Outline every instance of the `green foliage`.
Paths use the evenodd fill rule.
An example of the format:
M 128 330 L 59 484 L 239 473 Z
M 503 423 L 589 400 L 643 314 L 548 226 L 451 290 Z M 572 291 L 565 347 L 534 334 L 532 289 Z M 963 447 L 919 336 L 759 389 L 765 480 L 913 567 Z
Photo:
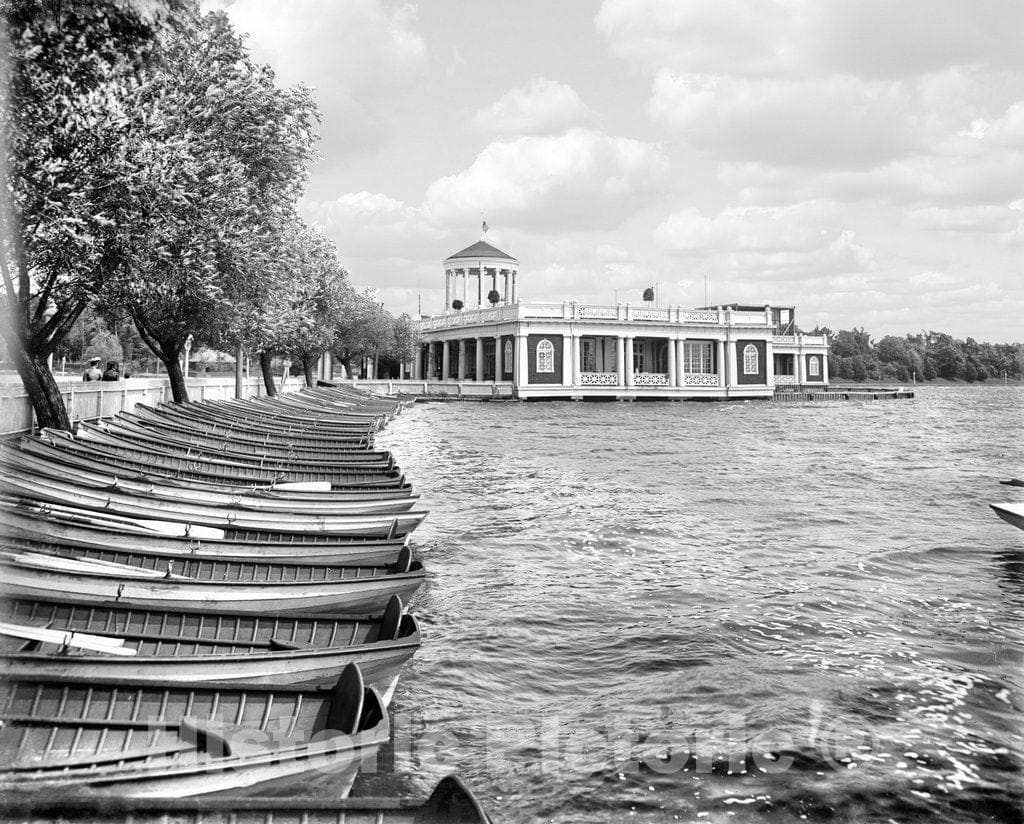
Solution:
M 934 332 L 903 337 L 887 336 L 875 343 L 863 329 L 840 330 L 830 336 L 830 373 L 833 378 L 859 380 L 888 379 L 906 383 L 914 379 L 933 380 L 940 377 L 952 380 L 984 381 L 994 376 L 1020 379 L 1024 370 L 1024 345 L 979 343 L 970 338 L 962 342 L 947 334 Z

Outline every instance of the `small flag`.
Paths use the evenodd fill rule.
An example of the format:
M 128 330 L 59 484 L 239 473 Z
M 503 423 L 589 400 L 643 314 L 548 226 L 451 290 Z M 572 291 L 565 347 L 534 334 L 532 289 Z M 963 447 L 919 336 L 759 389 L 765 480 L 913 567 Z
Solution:
M 482 230 L 485 235 L 488 231 L 488 225 L 485 219 L 482 223 Z

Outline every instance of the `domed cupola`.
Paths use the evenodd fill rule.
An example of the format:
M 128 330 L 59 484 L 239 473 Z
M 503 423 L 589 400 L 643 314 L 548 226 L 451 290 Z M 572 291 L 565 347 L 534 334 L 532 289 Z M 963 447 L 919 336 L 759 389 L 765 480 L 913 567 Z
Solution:
M 453 254 L 444 260 L 445 278 L 445 311 L 452 309 L 454 301 L 459 300 L 464 308 L 481 308 L 492 304 L 503 305 L 518 302 L 517 279 L 519 262 L 510 255 L 482 239 L 472 245 Z

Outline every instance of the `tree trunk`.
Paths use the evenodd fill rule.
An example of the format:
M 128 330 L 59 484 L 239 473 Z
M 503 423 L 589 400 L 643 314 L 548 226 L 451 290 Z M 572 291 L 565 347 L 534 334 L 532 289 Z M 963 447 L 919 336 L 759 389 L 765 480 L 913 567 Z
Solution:
M 267 394 L 270 397 L 276 397 L 277 391 L 271 367 L 272 357 L 270 353 L 261 351 L 259 354 L 260 365 L 264 381 Z
M 161 353 L 156 353 L 167 369 L 172 395 L 173 401 L 178 403 L 189 402 L 189 397 L 181 364 L 177 357 L 167 358 Z
M 314 373 L 314 369 L 316 357 L 312 355 L 304 354 L 300 358 L 307 387 L 314 387 L 316 383 Z
M 48 367 L 46 358 L 36 354 L 25 353 L 20 347 L 8 347 L 34 410 L 37 423 L 40 428 L 50 428 L 71 431 L 71 423 L 63 398 L 52 373 Z
M 236 399 L 240 399 L 244 397 L 243 376 L 243 350 L 241 346 L 237 346 L 235 352 L 235 395 Z

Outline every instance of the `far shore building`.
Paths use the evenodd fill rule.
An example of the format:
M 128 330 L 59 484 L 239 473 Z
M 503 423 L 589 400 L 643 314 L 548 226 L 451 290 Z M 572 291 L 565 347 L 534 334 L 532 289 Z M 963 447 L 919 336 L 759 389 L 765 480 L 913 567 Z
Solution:
M 828 344 L 825 337 L 797 333 L 794 307 L 742 304 L 685 308 L 678 306 L 656 307 L 649 303 L 602 305 L 574 302 L 524 302 L 519 297 L 519 261 L 483 240 L 444 259 L 445 311 L 419 319 L 422 341 L 412 365 L 412 378 L 417 381 L 463 385 L 491 384 L 494 395 L 524 399 L 655 399 L 716 400 L 772 397 L 778 387 L 825 387 L 828 383 Z

